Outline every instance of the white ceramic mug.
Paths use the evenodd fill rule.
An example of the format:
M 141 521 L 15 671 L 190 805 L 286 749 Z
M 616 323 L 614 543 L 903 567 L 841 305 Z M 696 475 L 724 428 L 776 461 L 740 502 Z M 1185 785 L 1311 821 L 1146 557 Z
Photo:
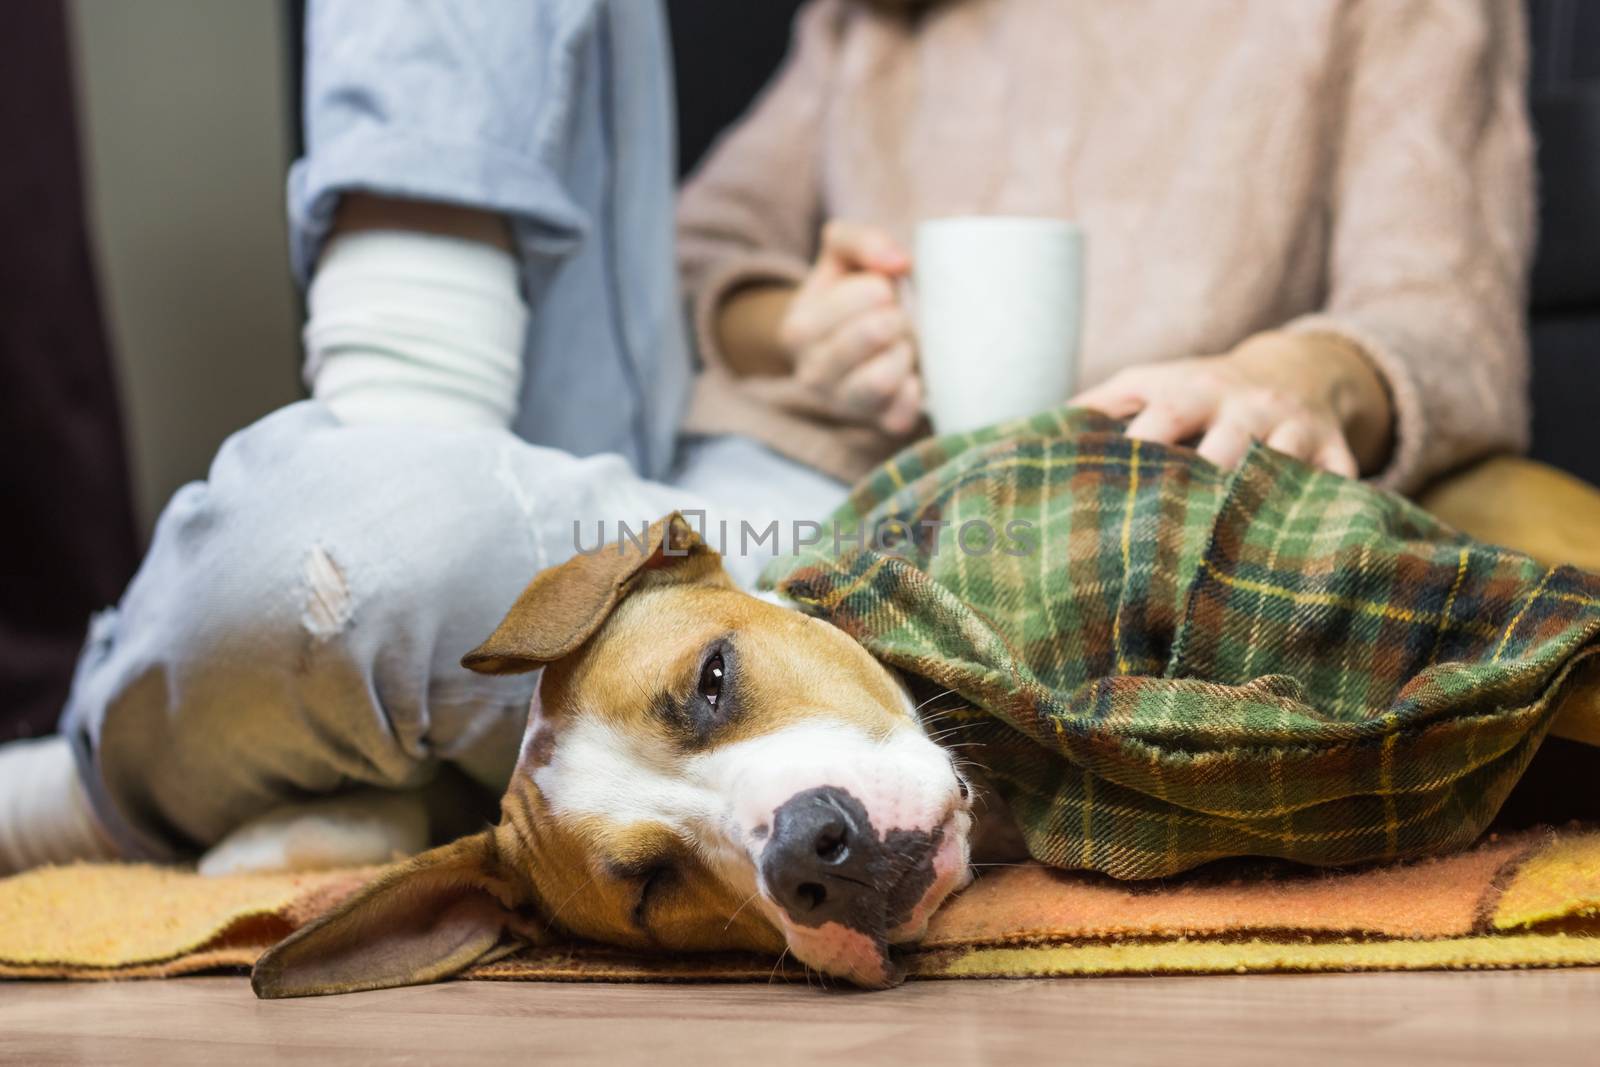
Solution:
M 937 433 L 962 432 L 1047 409 L 1070 398 L 1076 384 L 1084 282 L 1084 236 L 1077 224 L 1059 219 L 973 216 L 930 220 L 916 229 L 913 302 L 918 333 L 919 359 L 926 388 L 928 412 Z

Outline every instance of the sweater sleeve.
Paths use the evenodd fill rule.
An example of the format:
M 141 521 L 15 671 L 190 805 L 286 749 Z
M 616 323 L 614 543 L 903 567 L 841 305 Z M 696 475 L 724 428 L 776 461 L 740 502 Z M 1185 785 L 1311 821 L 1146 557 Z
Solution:
M 1395 447 L 1390 463 L 1376 480 L 1389 488 L 1412 492 L 1438 473 L 1489 452 L 1524 448 L 1528 437 L 1527 358 L 1523 306 L 1533 227 L 1531 144 L 1523 88 L 1527 46 L 1520 5 L 1487 0 L 1442 4 L 1429 0 L 1368 0 L 1349 9 L 1340 85 L 1346 96 L 1332 188 L 1329 285 L 1325 308 L 1288 324 L 1289 331 L 1334 334 L 1360 346 L 1387 381 L 1395 411 Z
M 796 17 L 789 56 L 747 113 L 717 142 L 681 190 L 678 212 L 679 269 L 686 296 L 690 301 L 700 354 L 709 371 L 726 372 L 726 363 L 715 343 L 714 317 L 722 301 L 735 289 L 756 282 L 799 283 L 814 256 L 821 223 L 820 142 L 827 83 L 833 63 L 842 12 L 839 0 L 811 0 Z

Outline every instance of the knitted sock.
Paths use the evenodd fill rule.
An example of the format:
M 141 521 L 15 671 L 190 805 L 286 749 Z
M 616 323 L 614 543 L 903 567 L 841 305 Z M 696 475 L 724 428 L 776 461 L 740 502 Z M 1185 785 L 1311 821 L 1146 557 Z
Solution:
M 81 860 L 106 860 L 118 858 L 118 852 L 102 832 L 91 809 L 67 738 L 53 736 L 36 740 L 23 740 L 0 745 L 0 877 L 37 866 Z

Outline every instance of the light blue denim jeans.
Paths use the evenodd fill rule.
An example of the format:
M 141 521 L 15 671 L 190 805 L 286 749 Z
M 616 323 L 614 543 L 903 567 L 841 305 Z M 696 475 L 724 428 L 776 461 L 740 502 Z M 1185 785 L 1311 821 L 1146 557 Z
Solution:
M 516 433 L 527 440 L 578 455 L 617 453 L 650 478 L 668 476 L 691 376 L 674 253 L 675 139 L 671 59 L 664 12 L 656 0 L 311 0 L 307 12 L 305 100 L 306 154 L 290 169 L 287 194 L 291 265 L 302 284 L 309 280 L 343 194 L 355 190 L 404 199 L 449 202 L 510 219 L 531 318 Z
M 596 542 L 596 521 L 641 523 L 675 508 L 704 508 L 709 523 L 820 519 L 844 496 L 844 487 L 744 440 L 674 441 L 691 377 L 674 266 L 671 66 L 663 12 L 655 0 L 312 0 L 307 17 L 306 153 L 288 176 L 291 259 L 301 281 L 309 278 L 342 196 L 351 190 L 467 205 L 511 219 L 531 318 L 516 433 L 344 426 L 312 401 L 285 408 L 229 439 L 205 480 L 180 490 L 160 519 L 148 557 L 117 607 L 95 618 L 62 722 L 100 820 L 127 855 L 164 860 L 204 849 L 243 822 L 286 801 L 361 785 L 403 789 L 426 783 L 447 760 L 494 789 L 503 786 L 514 761 L 534 677 L 486 678 L 460 668 L 458 658 L 489 634 L 533 573 L 572 554 L 576 521 L 586 548 Z M 764 558 L 729 558 L 736 579 L 752 581 Z
M 514 763 L 536 676 L 482 677 L 459 666 L 459 658 L 489 634 L 533 574 L 595 544 L 600 519 L 613 538 L 619 519 L 634 528 L 675 508 L 704 509 L 706 526 L 778 523 L 786 538 L 794 520 L 820 519 L 844 497 L 846 487 L 741 438 L 716 438 L 687 442 L 672 484 L 643 480 L 615 454 L 578 458 L 500 432 L 341 425 L 322 405 L 309 400 L 276 412 L 226 441 L 205 481 L 182 488 L 161 516 L 149 553 L 118 606 L 94 619 L 61 727 L 74 746 L 96 812 L 126 855 L 170 860 L 210 846 L 239 824 L 284 802 L 359 786 L 420 787 L 448 760 L 491 789 L 503 789 Z M 770 541 L 742 554 L 730 538 L 727 567 L 747 585 L 773 556 Z

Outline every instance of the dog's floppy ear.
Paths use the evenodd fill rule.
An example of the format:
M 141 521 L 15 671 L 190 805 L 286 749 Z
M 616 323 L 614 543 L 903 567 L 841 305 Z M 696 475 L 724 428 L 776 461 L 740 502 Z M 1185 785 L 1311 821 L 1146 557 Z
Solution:
M 704 543 L 680 513 L 674 512 L 651 525 L 643 539 L 624 537 L 591 553 L 576 555 L 565 563 L 539 573 L 526 588 L 492 636 L 461 659 L 463 665 L 482 674 L 524 673 L 569 655 L 598 630 L 618 603 L 646 577 L 653 581 L 731 583 L 722 568 L 719 554 Z
M 266 999 L 351 992 L 431 982 L 446 978 L 496 954 L 508 927 L 521 928 L 517 914 L 500 899 L 509 890 L 499 881 L 497 850 L 491 829 L 422 854 L 385 874 L 326 915 L 306 925 L 262 955 L 253 969 L 252 986 L 258 997 Z

